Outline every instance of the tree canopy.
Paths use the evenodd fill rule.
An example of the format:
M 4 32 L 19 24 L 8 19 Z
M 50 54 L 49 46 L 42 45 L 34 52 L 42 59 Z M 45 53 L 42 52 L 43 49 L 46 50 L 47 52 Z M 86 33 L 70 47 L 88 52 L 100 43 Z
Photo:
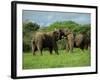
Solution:
M 31 42 L 32 36 L 34 32 L 35 31 L 39 29 L 40 27 L 37 23 L 27 22 L 28 23 L 23 23 L 23 51 L 29 51 L 31 48 Z

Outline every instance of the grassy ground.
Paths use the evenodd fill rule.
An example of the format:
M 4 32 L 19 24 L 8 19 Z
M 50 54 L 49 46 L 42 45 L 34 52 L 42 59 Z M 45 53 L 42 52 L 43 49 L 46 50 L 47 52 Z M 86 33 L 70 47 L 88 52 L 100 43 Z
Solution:
M 35 56 L 32 55 L 32 53 L 23 53 L 23 69 L 29 69 L 44 68 L 51 68 L 66 67 L 77 67 L 86 66 L 90 66 L 90 62 L 91 64 L 90 59 L 90 55 L 89 51 L 84 50 L 86 51 L 82 51 L 79 49 L 74 49 L 74 52 L 73 53 L 69 53 L 64 50 L 59 50 L 59 55 L 56 55 L 53 51 L 53 53 L 51 56 L 48 51 L 43 51 L 43 56 L 41 56 L 37 51 Z

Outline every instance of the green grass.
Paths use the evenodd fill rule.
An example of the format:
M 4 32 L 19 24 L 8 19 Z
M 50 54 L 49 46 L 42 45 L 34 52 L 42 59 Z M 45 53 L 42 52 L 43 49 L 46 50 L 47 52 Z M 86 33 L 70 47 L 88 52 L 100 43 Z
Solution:
M 41 56 L 39 52 L 38 53 L 37 51 L 35 56 L 33 56 L 31 52 L 29 53 L 23 53 L 23 69 L 32 69 L 47 68 L 51 68 L 66 67 L 75 67 L 90 66 L 91 64 L 90 65 L 91 61 L 90 63 L 91 60 L 89 51 L 85 50 L 86 51 L 82 51 L 79 49 L 74 49 L 74 52 L 73 53 L 69 53 L 64 50 L 59 50 L 59 55 L 55 54 L 55 53 L 54 51 L 52 55 L 49 54 L 49 51 L 43 51 L 43 56 Z

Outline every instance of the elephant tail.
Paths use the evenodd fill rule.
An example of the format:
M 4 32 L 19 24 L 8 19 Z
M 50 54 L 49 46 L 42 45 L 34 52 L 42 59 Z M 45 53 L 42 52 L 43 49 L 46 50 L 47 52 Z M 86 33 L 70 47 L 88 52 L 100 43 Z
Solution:
M 36 45 L 35 40 L 32 40 L 31 43 L 32 51 L 36 51 L 37 49 Z
M 35 45 L 35 40 L 32 40 L 31 43 L 33 45 Z

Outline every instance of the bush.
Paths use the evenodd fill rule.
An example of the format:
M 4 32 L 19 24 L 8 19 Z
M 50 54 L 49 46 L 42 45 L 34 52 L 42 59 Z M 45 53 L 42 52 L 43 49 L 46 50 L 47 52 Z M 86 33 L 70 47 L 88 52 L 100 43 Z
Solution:
M 36 23 L 28 22 L 24 23 L 23 24 L 23 51 L 26 52 L 31 51 L 31 43 L 32 37 L 34 33 L 34 32 L 38 30 L 40 26 Z
M 63 50 L 66 48 L 66 43 L 65 45 L 66 41 L 65 39 L 61 39 L 63 40 L 59 40 L 57 43 L 58 45 L 58 49 Z

